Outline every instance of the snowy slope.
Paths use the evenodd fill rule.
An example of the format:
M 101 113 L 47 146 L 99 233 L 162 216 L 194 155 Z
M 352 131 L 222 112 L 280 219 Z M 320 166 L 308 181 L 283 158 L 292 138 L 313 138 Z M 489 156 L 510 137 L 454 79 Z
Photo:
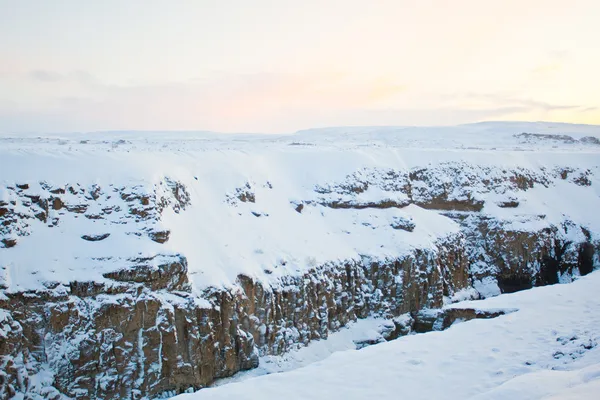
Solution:
M 268 375 L 175 397 L 179 400 L 279 398 L 294 399 L 338 399 L 393 398 L 404 397 L 414 399 L 514 399 L 523 400 L 547 398 L 558 399 L 596 399 L 600 390 L 600 299 L 597 295 L 597 289 L 600 284 L 600 273 L 596 272 L 567 285 L 548 286 L 476 302 L 457 303 L 452 307 L 476 307 L 480 309 L 517 308 L 516 312 L 490 320 L 476 320 L 455 325 L 446 331 L 406 336 L 390 342 L 374 345 L 358 351 L 350 350 L 336 352 L 326 359 L 289 372 Z
M 103 280 L 102 274 L 135 257 L 151 257 L 157 254 L 183 254 L 188 258 L 190 279 L 197 290 L 210 286 L 231 286 L 240 273 L 269 282 L 284 276 L 301 274 L 309 268 L 329 262 L 360 259 L 364 254 L 381 260 L 399 256 L 415 248 L 430 248 L 439 238 L 458 232 L 458 224 L 435 211 L 412 206 L 402 208 L 338 210 L 322 206 L 321 202 L 350 200 L 361 203 L 404 200 L 401 194 L 386 187 L 380 175 L 389 171 L 404 172 L 427 167 L 443 181 L 448 173 L 446 165 L 455 165 L 482 181 L 488 174 L 509 175 L 516 168 L 554 176 L 552 183 L 521 192 L 491 192 L 480 182 L 468 188 L 486 203 L 483 213 L 511 220 L 520 230 L 560 224 L 566 218 L 596 234 L 600 228 L 600 215 L 588 211 L 600 208 L 599 185 L 576 186 L 558 178 L 557 171 L 568 166 L 575 174 L 588 174 L 593 181 L 600 166 L 600 127 L 538 123 L 489 123 L 450 127 L 426 128 L 339 128 L 307 131 L 285 136 L 253 135 L 223 135 L 188 132 L 132 132 L 86 133 L 0 138 L 0 200 L 17 202 L 17 213 L 25 196 L 50 196 L 52 188 L 76 187 L 78 192 L 62 200 L 86 204 L 85 218 L 62 210 L 50 210 L 48 218 L 41 222 L 31 218 L 21 232 L 7 231 L 5 239 L 19 239 L 16 246 L 0 250 L 0 284 L 12 292 L 44 288 L 44 283 L 78 279 Z M 157 219 L 146 221 L 127 220 L 128 206 L 122 198 L 123 192 L 156 193 L 165 180 L 181 183 L 190 194 L 189 206 L 180 212 L 168 206 Z M 336 187 L 357 174 L 371 174 L 377 182 L 363 193 L 338 194 Z M 130 233 L 146 230 L 169 230 L 170 238 L 164 245 Z M 390 228 L 397 219 L 414 221 L 414 232 Z M 518 211 L 500 208 L 494 204 L 508 198 L 521 202 Z M 82 241 L 81 236 L 111 234 L 108 239 L 96 242 Z M 252 193 L 256 201 L 237 201 L 246 190 Z M 89 199 L 89 193 L 99 187 L 100 199 Z M 101 214 L 103 209 L 121 209 L 121 213 Z M 318 188 L 331 188 L 329 195 L 318 193 Z M 305 205 L 301 214 L 294 209 L 299 203 Z M 25 184 L 30 187 L 23 192 L 15 186 Z M 55 227 L 47 222 L 57 217 Z

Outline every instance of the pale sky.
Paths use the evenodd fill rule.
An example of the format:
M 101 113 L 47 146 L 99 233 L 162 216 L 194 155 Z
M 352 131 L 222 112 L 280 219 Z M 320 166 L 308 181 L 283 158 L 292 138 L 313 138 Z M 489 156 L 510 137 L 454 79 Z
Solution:
M 441 125 L 493 120 L 537 120 L 600 124 L 600 0 L 230 0 L 162 1 L 0 0 L 0 132 L 39 132 L 111 130 L 208 130 L 228 132 L 291 132 L 309 127 L 366 125 Z

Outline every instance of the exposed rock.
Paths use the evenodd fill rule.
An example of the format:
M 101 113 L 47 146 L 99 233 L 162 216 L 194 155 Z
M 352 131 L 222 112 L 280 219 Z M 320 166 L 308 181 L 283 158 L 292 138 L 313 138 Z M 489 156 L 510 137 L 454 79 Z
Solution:
M 512 309 L 507 309 L 485 310 L 469 308 L 446 308 L 442 309 L 425 309 L 404 314 L 391 320 L 391 326 L 385 325 L 379 328 L 381 338 L 372 340 L 362 341 L 356 344 L 358 349 L 370 345 L 380 343 L 382 338 L 385 341 L 394 340 L 402 336 L 408 335 L 412 333 L 424 333 L 434 331 L 439 331 L 447 329 L 455 323 L 465 322 L 474 319 L 486 319 L 493 318 L 513 312 L 518 310 Z
M 438 331 L 443 330 L 443 311 L 439 309 L 427 309 L 411 313 L 414 323 L 413 321 L 412 331 L 419 333 L 423 333 L 433 331 Z
M 583 173 L 574 179 L 573 180 L 574 183 L 580 186 L 591 186 L 592 184 L 591 180 L 589 178 L 589 173 Z
M 186 208 L 186 206 L 190 204 L 190 195 L 185 186 L 180 182 L 174 181 L 168 178 L 165 178 L 166 185 L 170 188 L 174 201 L 168 201 L 168 204 L 171 205 L 174 212 L 178 213 Z
M 355 340 L 354 343 L 355 345 L 357 350 L 359 350 L 369 346 L 385 342 L 386 340 L 382 337 L 381 336 L 376 338 L 371 339 L 359 340 Z
M 577 142 L 574 138 L 568 135 L 552 134 L 527 133 L 526 133 L 525 132 L 521 134 L 513 135 L 518 138 L 525 139 L 525 141 L 552 141 L 570 144 Z
M 579 138 L 579 142 L 587 144 L 598 145 L 600 145 L 600 139 L 596 137 L 592 136 L 587 136 L 580 139 Z
M 378 202 L 367 202 L 363 203 L 351 201 L 339 201 L 325 202 L 320 204 L 331 208 L 338 209 L 359 209 L 376 208 L 380 209 L 393 208 L 403 208 L 410 204 L 408 201 L 404 201 L 400 202 L 393 200 L 386 200 Z
M 413 331 L 413 327 L 415 322 L 414 318 L 412 317 L 410 313 L 407 313 L 395 318 L 392 320 L 394 324 L 394 329 L 391 333 L 386 336 L 384 336 L 386 340 L 392 340 L 397 338 L 401 336 L 404 336 L 409 334 Z
M 448 308 L 444 309 L 441 316 L 442 320 L 441 324 L 442 330 L 446 329 L 458 322 L 462 322 L 469 321 L 473 319 L 486 319 L 495 318 L 517 311 L 516 309 L 499 309 L 491 310 L 467 308 Z
M 510 177 L 510 181 L 519 189 L 524 191 L 533 188 L 535 184 L 535 180 L 531 177 L 523 174 L 517 173 L 514 174 L 514 175 Z
M 1 239 L 0 241 L 4 246 L 4 248 L 10 248 L 16 246 L 17 242 L 17 239 L 13 238 L 3 238 L 5 239 Z
M 119 284 L 115 284 L 113 283 L 109 284 L 101 282 L 89 281 L 70 281 L 69 286 L 71 295 L 80 297 L 82 298 L 96 296 L 103 294 L 111 295 L 129 292 L 135 292 L 130 286 Z
M 29 236 L 31 229 L 31 220 L 36 219 L 43 222 L 49 227 L 57 227 L 64 218 L 77 217 L 82 213 L 87 219 L 96 220 L 105 220 L 107 215 L 111 215 L 111 223 L 143 223 L 147 221 L 159 222 L 164 209 L 168 207 L 177 213 L 188 205 L 190 200 L 189 194 L 184 185 L 165 177 L 164 180 L 150 187 L 137 186 L 129 188 L 109 186 L 107 191 L 101 189 L 99 185 L 91 185 L 88 190 L 77 184 L 60 187 L 54 187 L 44 182 L 40 182 L 41 192 L 32 195 L 21 189 L 15 189 L 17 185 L 5 187 L 9 197 L 8 201 L 0 200 L 0 240 L 6 240 L 4 247 L 11 244 L 13 239 L 22 236 Z M 126 204 L 113 204 L 101 206 L 111 198 L 115 192 Z M 159 240 L 166 239 L 165 235 L 159 234 L 155 237 Z M 133 227 L 141 231 L 145 230 L 146 226 Z
M 238 202 L 249 203 L 256 203 L 256 198 L 254 190 L 251 184 L 248 181 L 244 186 L 240 188 L 236 188 L 234 194 L 227 194 L 227 203 L 234 205 Z
M 537 185 L 548 186 L 553 178 L 550 174 L 521 168 L 500 171 L 489 167 L 475 166 L 464 163 L 442 163 L 433 168 L 416 168 L 409 171 L 370 169 L 364 169 L 347 176 L 342 182 L 314 187 L 318 195 L 316 203 L 335 208 L 401 208 L 413 203 L 427 209 L 466 212 L 480 212 L 485 205 L 480 195 L 492 192 L 502 195 L 513 192 L 527 190 Z M 394 196 L 387 200 L 375 201 L 363 199 L 364 194 L 372 189 L 389 193 Z
M 181 256 L 158 256 L 153 258 L 144 258 L 132 260 L 132 265 L 116 271 L 105 273 L 104 277 L 110 279 L 123 282 L 130 282 L 141 283 L 153 290 L 157 290 L 164 289 L 172 291 L 185 291 L 189 290 L 189 285 L 187 275 L 187 260 Z
M 249 192 L 243 192 L 238 195 L 238 199 L 243 202 L 249 202 L 254 203 L 255 201 L 255 196 L 253 193 Z
M 153 230 L 148 232 L 148 236 L 154 241 L 158 243 L 165 243 L 169 240 L 170 234 L 170 230 L 158 231 Z
M 46 222 L 47 220 L 47 214 L 44 212 L 39 212 L 35 214 L 35 217 L 39 220 L 43 222 Z
M 404 230 L 408 232 L 413 232 L 415 227 L 415 223 L 411 219 L 405 218 L 395 218 L 391 226 L 392 226 L 393 229 L 399 229 Z
M 329 331 L 336 330 L 353 320 L 375 314 L 392 317 L 423 307 L 441 307 L 443 286 L 447 285 L 449 291 L 460 290 L 468 285 L 465 260 L 461 257 L 416 251 L 413 256 L 387 264 L 365 261 L 359 264 L 351 263 L 335 268 L 319 268 L 301 278 L 286 278 L 282 280 L 282 290 L 266 287 L 243 275 L 238 278 L 243 291 L 239 306 L 257 318 L 244 319 L 244 330 L 251 332 L 261 354 L 280 354 L 294 347 L 299 343 L 305 344 L 312 340 L 327 337 Z M 460 250 L 454 245 L 446 243 L 445 247 L 454 249 L 450 253 Z
M 110 235 L 110 233 L 103 233 L 105 234 L 91 235 L 82 235 L 81 238 L 87 241 L 100 241 L 105 239 L 109 237 Z
M 83 204 L 79 204 L 77 205 L 66 205 L 65 208 L 70 212 L 81 214 L 85 213 L 88 207 L 87 205 Z
M 513 229 L 510 224 L 489 217 L 473 214 L 466 216 L 448 214 L 463 226 L 467 242 L 467 251 L 470 262 L 470 272 L 473 279 L 477 281 L 490 276 L 494 277 L 501 292 L 507 293 L 530 288 L 536 283 L 537 276 L 545 258 L 554 254 L 554 243 L 562 238 L 558 227 L 550 227 L 537 230 L 527 230 Z M 571 265 L 576 262 L 577 253 L 570 249 L 568 253 L 561 262 Z
M 86 197 L 89 199 L 93 200 L 97 200 L 99 199 L 101 194 L 102 194 L 102 191 L 100 186 L 94 184 L 94 185 L 91 186 L 87 193 Z
M 484 206 L 484 202 L 479 200 L 470 199 L 462 200 L 455 200 L 451 201 L 445 196 L 441 196 L 439 197 L 432 198 L 427 202 L 416 202 L 416 204 L 426 209 L 446 210 L 461 211 L 473 211 L 478 212 L 482 210 Z
M 573 242 L 556 238 L 552 238 L 550 247 L 542 257 L 540 267 L 536 281 L 536 284 L 541 285 L 549 285 L 559 283 L 559 275 L 567 272 L 572 273 L 578 259 L 574 257 L 574 252 L 570 248 Z
M 24 334 L 21 324 L 13 319 L 11 313 L 4 309 L 0 309 L 0 398 L 5 399 L 14 398 L 18 392 L 25 394 L 29 377 L 34 372 L 27 369 L 26 366 L 31 357 L 28 347 L 28 342 Z M 22 358 L 16 361 L 13 355 Z
M 412 321 L 413 321 L 411 330 L 417 333 L 421 333 L 444 330 L 448 328 L 457 322 L 463 322 L 475 319 L 484 319 L 495 318 L 517 310 L 512 309 L 506 310 L 502 309 L 494 310 L 484 310 L 468 308 L 446 308 L 441 310 L 423 310 L 411 313 Z M 406 331 L 406 326 L 402 328 Z
M 98 214 L 87 214 L 87 212 L 84 216 L 88 219 L 95 220 L 105 219 L 104 218 L 102 215 Z
M 518 207 L 520 203 L 518 201 L 512 200 L 507 201 L 499 202 L 497 205 L 501 208 L 514 208 Z
M 497 282 L 501 293 L 512 293 L 523 290 L 531 289 L 534 284 L 531 274 L 523 272 L 519 272 L 501 271 L 496 277 Z
M 577 263 L 579 270 L 580 275 L 584 276 L 592 272 L 594 267 L 594 254 L 596 250 L 593 244 L 589 242 L 584 242 L 579 246 L 578 255 L 578 261 Z
M 54 198 L 51 198 L 52 209 L 55 210 L 59 210 L 63 208 L 64 207 L 64 203 L 63 202 L 60 198 L 56 197 L 52 197 Z
M 66 192 L 64 188 L 56 188 L 54 189 L 50 189 L 49 192 L 53 194 L 65 194 Z

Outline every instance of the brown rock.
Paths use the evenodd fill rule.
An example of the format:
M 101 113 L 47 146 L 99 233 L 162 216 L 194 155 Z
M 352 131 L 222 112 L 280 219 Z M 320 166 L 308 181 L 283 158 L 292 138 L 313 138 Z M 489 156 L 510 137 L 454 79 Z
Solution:
M 502 208 L 515 208 L 519 206 L 519 202 L 517 201 L 511 201 L 513 200 L 509 201 L 499 202 L 497 205 Z
M 64 206 L 64 204 L 60 198 L 56 197 L 52 197 L 50 200 L 52 205 L 52 209 L 55 210 L 59 210 L 63 208 Z
M 4 246 L 6 248 L 10 248 L 16 246 L 17 242 L 17 239 L 15 238 L 9 238 L 11 239 L 6 238 L 5 239 L 1 239 L 0 241 Z
M 91 235 L 85 235 L 81 236 L 81 238 L 87 241 L 100 241 L 105 239 L 110 236 L 110 233 L 103 233 L 105 234 Z
M 81 214 L 85 213 L 88 207 L 88 205 L 86 204 L 80 204 L 76 205 L 65 205 L 65 208 L 70 212 L 78 213 Z
M 141 283 L 153 290 L 161 290 L 159 289 L 189 291 L 189 285 L 187 277 L 187 260 L 182 256 L 176 256 L 168 257 L 164 256 L 159 260 L 160 264 L 156 267 L 157 261 L 153 258 L 132 260 L 133 264 L 129 267 L 115 271 L 106 273 L 102 276 L 106 278 L 122 282 L 130 282 Z
M 154 241 L 158 243 L 164 243 L 168 241 L 170 236 L 170 232 L 169 230 L 165 230 L 163 231 L 150 231 L 148 232 L 148 236 Z

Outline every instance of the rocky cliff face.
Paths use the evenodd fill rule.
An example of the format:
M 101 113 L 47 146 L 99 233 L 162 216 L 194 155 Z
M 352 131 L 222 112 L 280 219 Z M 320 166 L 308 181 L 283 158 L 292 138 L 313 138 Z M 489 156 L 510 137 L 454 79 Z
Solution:
M 240 274 L 237 287 L 229 290 L 208 288 L 200 299 L 188 292 L 186 260 L 181 257 L 160 265 L 156 274 L 148 274 L 143 264 L 108 275 L 116 283 L 72 282 L 42 291 L 9 294 L 0 304 L 3 311 L 0 331 L 4 334 L 2 348 L 2 395 L 7 398 L 23 392 L 32 397 L 61 398 L 61 397 L 110 399 L 151 397 L 205 387 L 216 378 L 229 376 L 238 371 L 258 366 L 258 354 L 279 354 L 312 340 L 324 338 L 350 321 L 376 314 L 389 317 L 424 308 L 442 307 L 444 294 L 450 295 L 468 286 L 467 268 L 462 239 L 455 238 L 438 244 L 440 251 L 416 251 L 412 255 L 383 264 L 367 260 L 337 265 L 320 266 L 299 277 L 284 279 L 278 287 L 266 286 Z M 31 381 L 50 377 L 43 385 Z
M 203 154 L 205 169 L 214 163 L 212 175 L 195 165 L 170 169 L 168 177 L 155 171 L 138 182 L 113 183 L 110 178 L 93 181 L 15 179 L 4 183 L 0 204 L 0 398 L 57 399 L 68 398 L 95 399 L 156 398 L 204 387 L 216 380 L 256 366 L 261 355 L 279 354 L 327 336 L 355 319 L 374 315 L 391 318 L 402 316 L 390 336 L 448 327 L 454 320 L 487 317 L 473 314 L 455 315 L 439 311 L 445 303 L 515 291 L 538 285 L 569 281 L 599 265 L 600 223 L 590 212 L 600 201 L 596 188 L 597 158 L 578 166 L 556 163 L 533 166 L 491 165 L 482 161 L 438 160 L 398 166 L 396 152 L 375 156 L 357 151 L 346 161 L 333 159 L 344 167 L 333 175 L 323 168 L 335 154 L 314 156 L 312 173 L 293 175 L 295 149 L 277 175 L 259 170 L 245 171 L 245 166 L 271 162 L 267 156 L 231 166 L 230 156 Z M 226 165 L 240 172 L 232 178 L 222 175 Z

